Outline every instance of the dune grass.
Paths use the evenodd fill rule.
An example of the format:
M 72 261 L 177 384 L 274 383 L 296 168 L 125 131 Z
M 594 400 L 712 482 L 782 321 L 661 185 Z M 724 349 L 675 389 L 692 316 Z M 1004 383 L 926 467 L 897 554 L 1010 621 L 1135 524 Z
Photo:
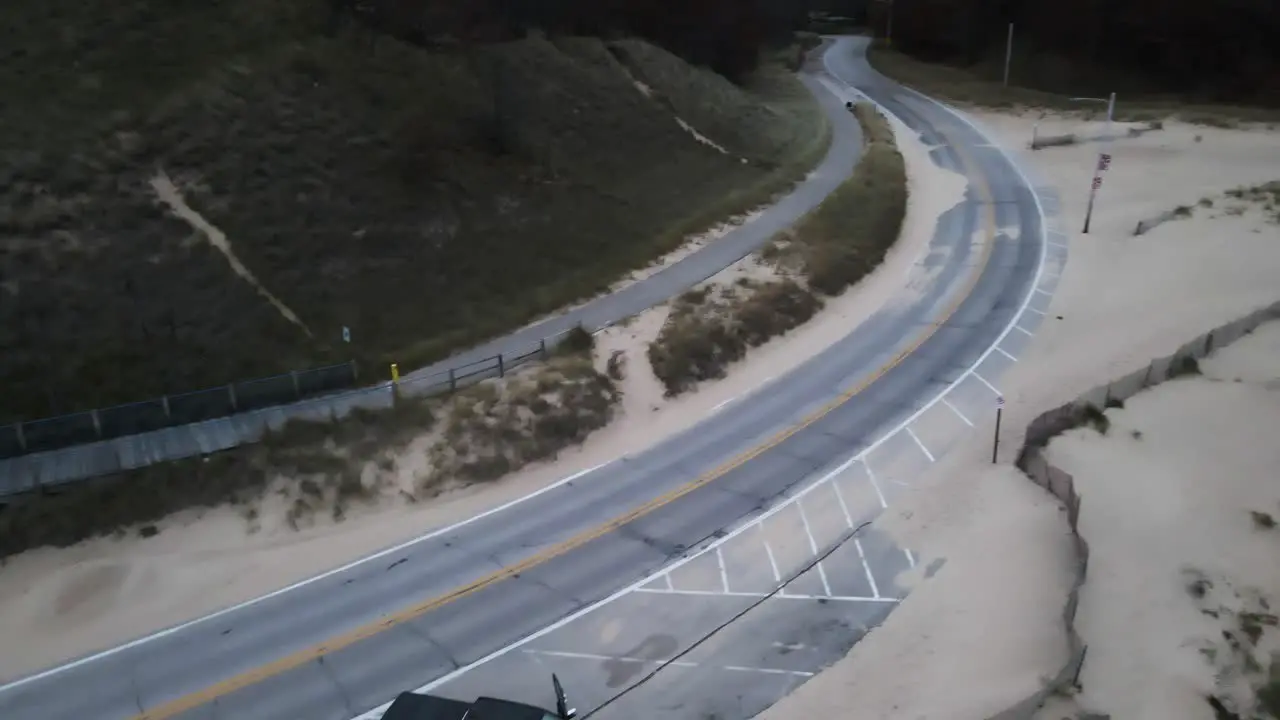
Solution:
M 304 0 L 236 0 L 176 7 L 153 0 L 16 0 L 0 8 L 0 87 L 11 109 L 0 142 L 0 368 L 0 422 L 45 416 L 186 391 L 354 358 L 379 370 L 395 360 L 403 373 L 603 290 L 623 275 L 675 248 L 684 236 L 758 205 L 802 177 L 824 155 L 828 131 L 819 107 L 787 69 L 770 63 L 741 88 L 638 41 L 532 37 L 514 42 L 425 49 L 350 28 L 327 34 L 325 5 Z M 190 206 L 220 230 L 261 286 L 297 313 L 302 326 L 288 321 L 188 224 L 168 215 L 149 184 L 158 168 L 173 178 Z M 732 152 L 724 153 L 697 141 L 676 122 L 673 112 Z M 662 98 L 641 94 L 633 78 L 642 77 Z
M 724 376 L 727 366 L 743 357 L 748 350 L 807 322 L 825 304 L 825 299 L 841 294 L 873 271 L 898 239 L 905 216 L 908 190 L 904 160 L 897 148 L 889 121 L 866 102 L 853 106 L 864 133 L 864 152 L 851 177 L 794 227 L 777 235 L 760 253 L 761 260 L 778 267 L 781 278 L 761 283 L 745 282 L 728 292 L 710 293 L 704 289 L 686 294 L 674 304 L 668 320 L 646 353 L 654 371 L 669 396 L 685 392 L 701 381 Z

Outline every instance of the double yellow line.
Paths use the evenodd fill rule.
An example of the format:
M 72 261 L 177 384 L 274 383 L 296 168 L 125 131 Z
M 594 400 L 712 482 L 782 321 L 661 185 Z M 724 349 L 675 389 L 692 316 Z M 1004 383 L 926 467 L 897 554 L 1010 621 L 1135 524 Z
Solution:
M 703 475 L 599 526 L 583 532 L 517 563 L 442 595 L 400 610 L 377 621 L 354 629 L 261 666 L 226 679 L 199 691 L 174 699 L 134 717 L 130 720 L 165 720 L 354 644 L 519 574 L 580 547 L 701 488 L 741 466 L 820 420 L 877 381 L 920 347 L 946 323 L 972 292 L 989 261 L 995 243 L 996 229 L 993 196 L 986 180 L 963 148 L 953 144 L 969 179 L 974 183 L 983 202 L 983 224 L 986 236 L 979 270 L 971 277 L 965 291 L 956 298 L 940 319 L 933 323 L 903 351 L 855 387 L 845 392 L 794 426 L 772 437 L 764 443 Z M 946 133 L 939 127 L 939 132 L 945 139 Z

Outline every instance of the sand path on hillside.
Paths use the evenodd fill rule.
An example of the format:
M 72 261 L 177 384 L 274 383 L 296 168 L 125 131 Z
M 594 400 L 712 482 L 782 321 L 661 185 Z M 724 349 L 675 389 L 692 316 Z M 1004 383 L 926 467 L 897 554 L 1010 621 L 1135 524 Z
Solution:
M 185 512 L 168 520 L 158 537 L 96 540 L 65 549 L 40 549 L 12 558 L 0 571 L 0 646 L 25 648 L 23 653 L 0 654 L 0 679 L 10 678 L 230 606 L 515 499 L 588 468 L 644 449 L 716 412 L 730 411 L 761 385 L 789 371 L 839 339 L 889 301 L 909 292 L 910 270 L 924 256 L 939 215 L 961 200 L 967 184 L 962 177 L 934 166 L 920 141 L 895 122 L 911 185 L 904 235 L 879 268 L 850 291 L 830 300 L 810 322 L 750 352 L 744 360 L 729 367 L 727 377 L 670 400 L 665 399 L 644 352 L 661 327 L 668 308 L 658 307 L 597 335 L 597 352 L 600 363 L 619 350 L 626 358 L 623 408 L 612 424 L 591 436 L 582 447 L 563 452 L 556 461 L 533 466 L 495 483 L 457 491 L 411 507 L 392 502 L 378 508 L 351 509 L 345 522 L 292 532 L 269 529 L 247 536 L 241 512 L 230 508 Z M 759 278 L 770 271 L 751 255 L 708 281 L 728 285 L 745 275 Z
M 1171 122 L 1164 131 L 1112 143 L 1113 163 L 1097 202 L 1090 235 L 1079 234 L 1098 145 L 1019 151 L 1023 163 L 1062 193 L 1064 223 L 1070 232 L 1070 256 L 1048 314 L 1031 346 L 999 383 L 1006 399 L 1001 466 L 990 465 L 991 420 L 980 422 L 968 438 L 932 469 L 877 523 L 923 557 L 920 568 L 939 557 L 947 561 L 934 577 L 920 583 L 887 621 L 857 644 L 851 654 L 763 714 L 766 720 L 818 717 L 894 718 L 964 720 L 984 718 L 1027 696 L 1066 659 L 1060 621 L 1071 559 L 1067 523 L 1056 502 L 1010 466 L 1028 421 L 1100 383 L 1141 367 L 1201 333 L 1276 300 L 1280 273 L 1280 229 L 1257 209 L 1233 210 L 1221 203 L 1136 238 L 1130 234 L 1140 219 L 1241 186 L 1280 178 L 1280 133 L 1202 128 Z M 1042 133 L 1080 130 L 1079 121 L 981 112 L 977 116 L 1006 148 L 1025 148 L 1037 121 Z
M 234 273 L 254 287 L 285 319 L 298 327 L 311 337 L 312 332 L 293 310 L 267 289 L 236 255 L 230 241 L 223 232 L 188 205 L 181 191 L 162 169 L 149 181 L 157 197 L 175 216 L 191 225 L 193 229 L 202 234 L 212 247 L 222 254 Z

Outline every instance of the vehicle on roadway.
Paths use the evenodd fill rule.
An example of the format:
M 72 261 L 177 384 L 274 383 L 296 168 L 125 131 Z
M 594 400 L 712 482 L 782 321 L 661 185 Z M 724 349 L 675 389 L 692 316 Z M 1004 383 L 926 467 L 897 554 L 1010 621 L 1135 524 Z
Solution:
M 571 720 L 576 717 L 576 710 L 568 707 L 563 689 L 557 677 L 553 673 L 552 678 L 556 699 L 556 711 L 550 711 L 528 704 L 488 697 L 480 697 L 472 703 L 426 694 L 407 692 L 400 693 L 382 716 L 382 720 Z

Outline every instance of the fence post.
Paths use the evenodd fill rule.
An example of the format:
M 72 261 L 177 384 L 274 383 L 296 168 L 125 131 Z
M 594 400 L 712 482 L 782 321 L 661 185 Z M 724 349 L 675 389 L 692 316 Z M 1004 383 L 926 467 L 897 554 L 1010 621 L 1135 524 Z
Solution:
M 1213 341 L 1214 331 L 1211 330 L 1210 332 L 1206 334 L 1205 342 L 1204 347 L 1204 356 L 1206 357 L 1211 354 L 1213 347 Z
M 357 361 L 353 359 L 350 362 L 354 379 L 358 381 L 359 377 L 358 369 L 358 365 Z
M 300 384 L 298 378 L 297 372 L 291 369 L 290 374 L 293 387 L 295 394 L 295 398 L 301 399 Z
M 168 396 L 164 395 L 161 399 L 163 411 L 167 419 L 171 419 L 171 411 Z
M 97 408 L 90 411 L 91 418 L 95 431 L 96 436 L 100 439 L 102 438 L 102 430 L 99 416 Z
M 15 424 L 17 440 L 18 440 L 19 446 L 24 453 L 27 451 L 27 444 L 23 427 L 24 423 L 19 422 Z
M 449 378 L 450 392 L 456 392 L 457 385 L 456 384 L 455 370 L 451 367 L 448 372 Z
M 238 403 L 235 392 L 234 388 L 234 384 L 228 384 L 227 387 L 230 400 L 233 411 L 238 411 Z
M 499 378 L 504 377 L 505 373 L 504 364 L 504 360 L 502 354 L 496 355 L 499 373 Z
M 545 338 L 540 340 L 540 350 L 542 358 L 544 361 L 547 359 L 548 355 L 547 347 Z

